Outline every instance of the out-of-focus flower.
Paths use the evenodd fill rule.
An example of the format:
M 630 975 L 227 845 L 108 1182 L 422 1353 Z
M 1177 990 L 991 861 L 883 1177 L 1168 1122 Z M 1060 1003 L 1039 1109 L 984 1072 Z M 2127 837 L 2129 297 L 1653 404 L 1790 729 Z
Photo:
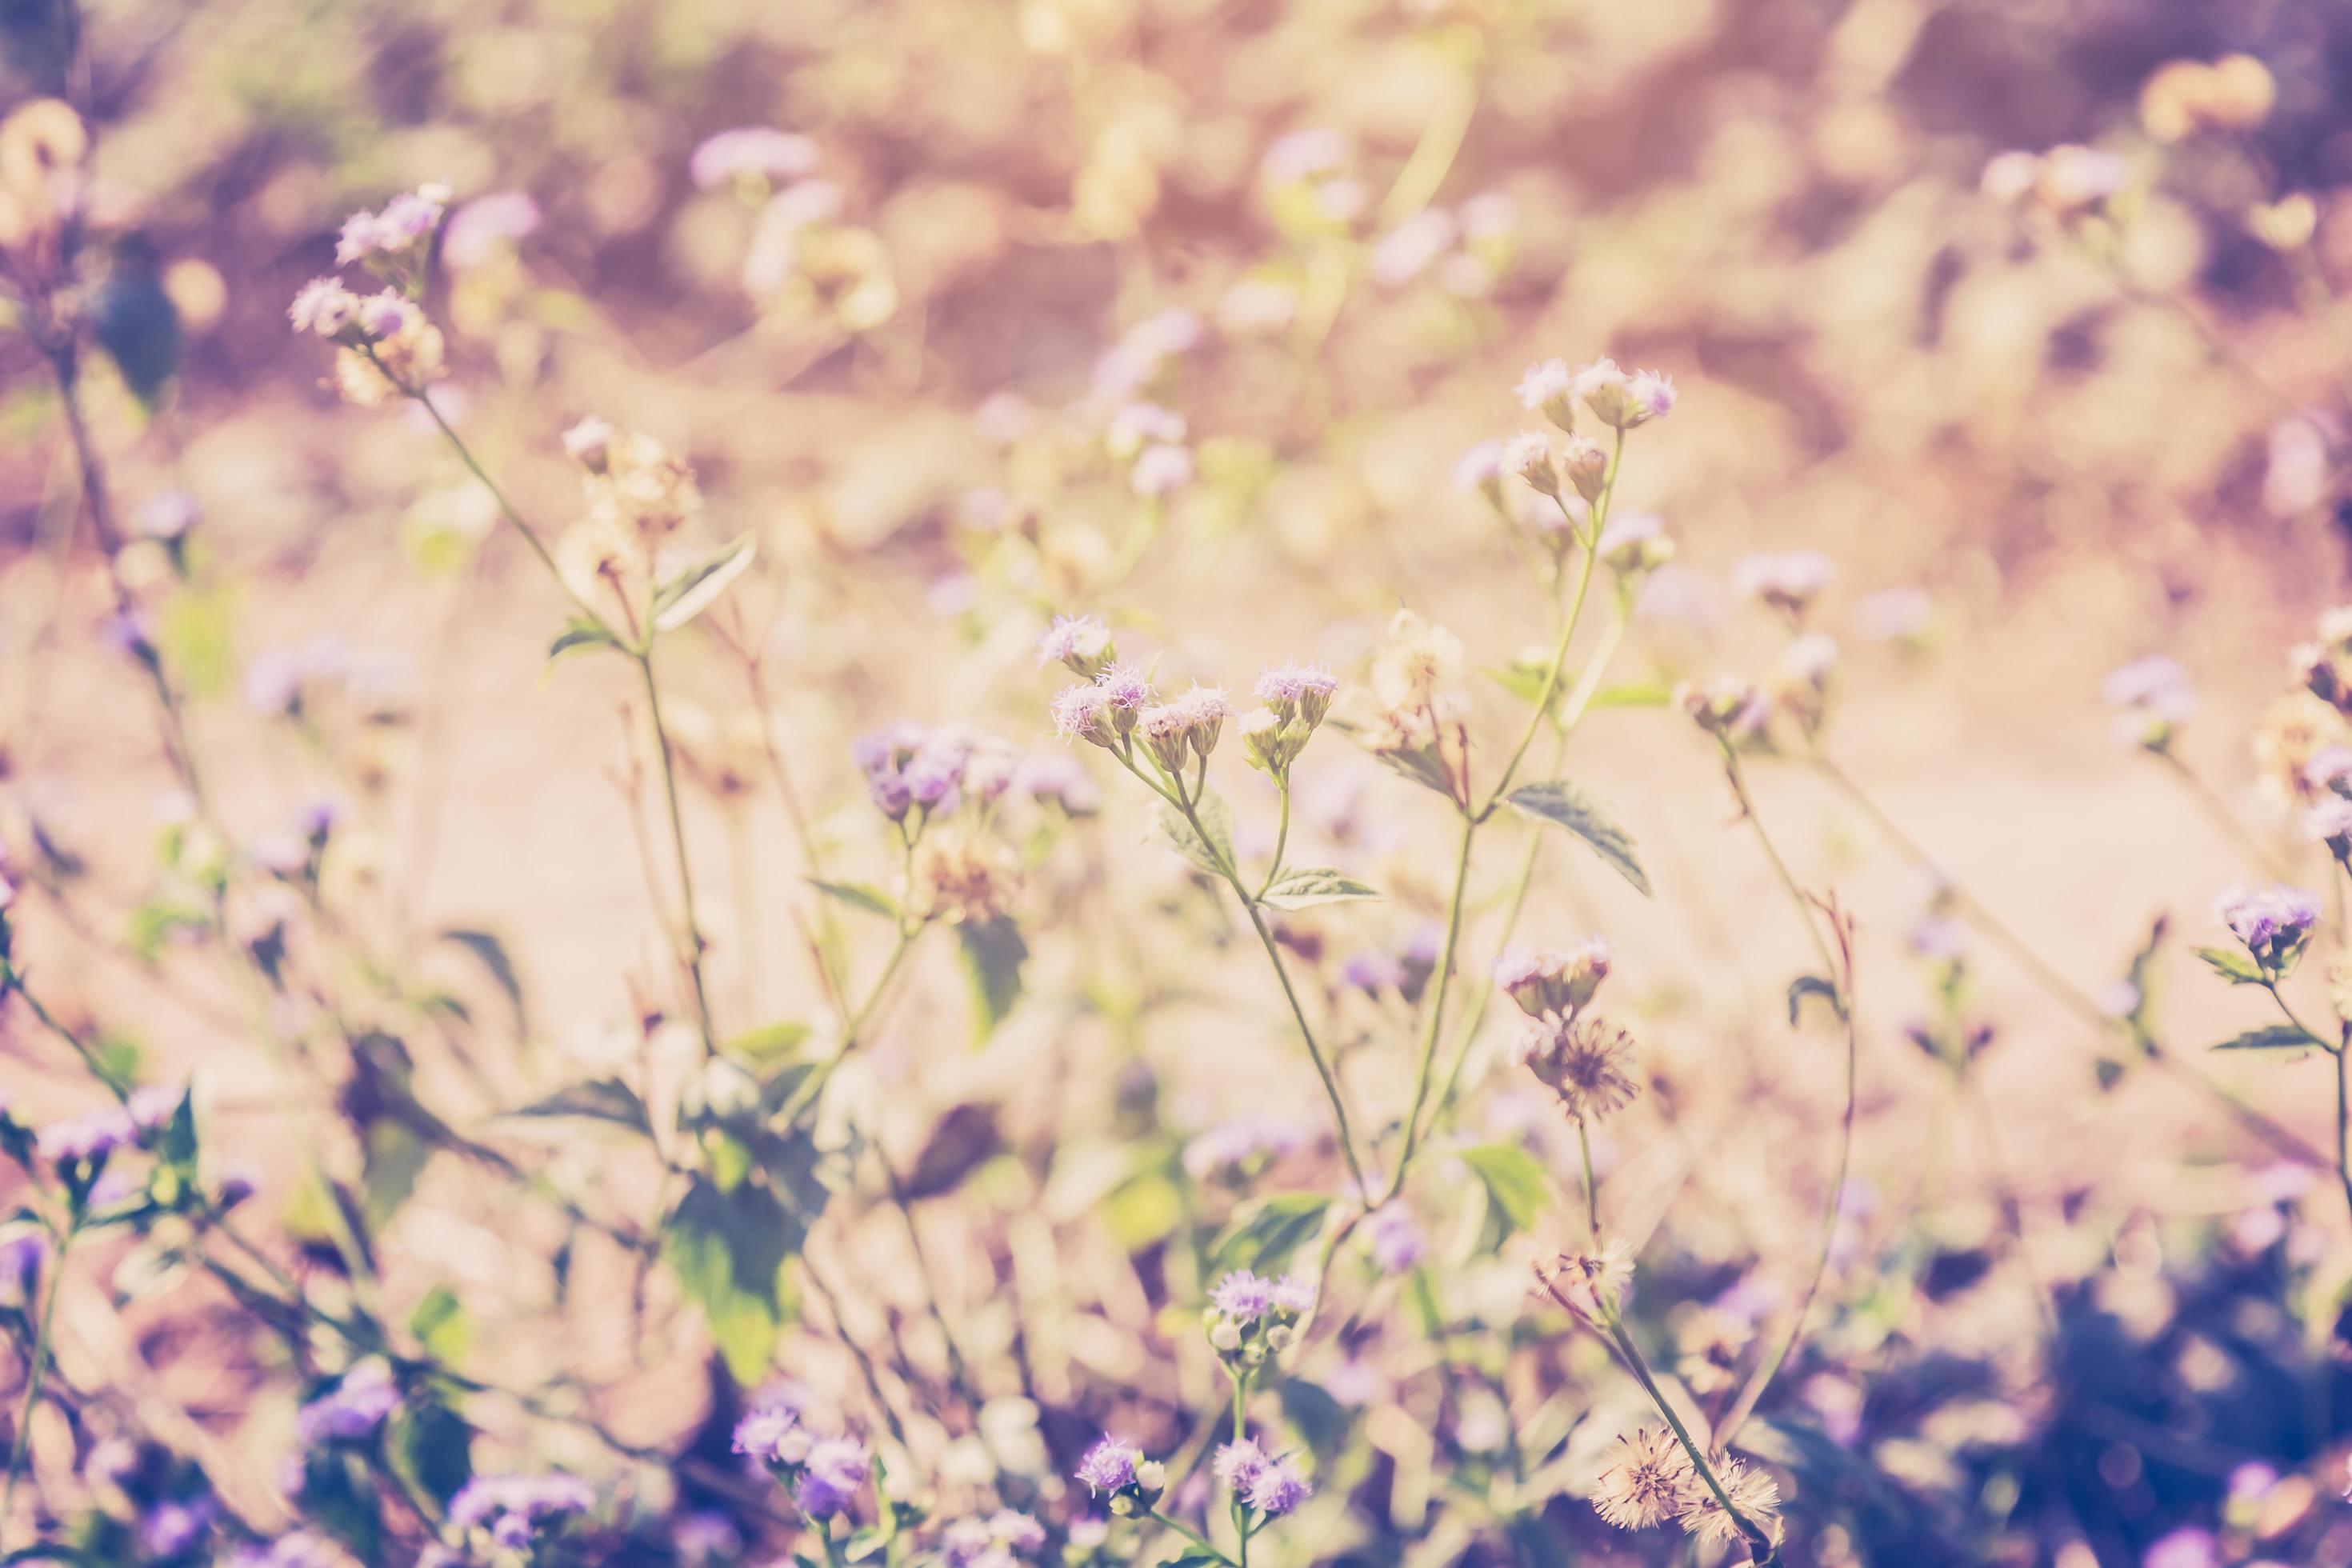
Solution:
M 1531 1019 L 1558 1021 L 1571 1019 L 1592 997 L 1611 972 L 1611 949 L 1605 938 L 1594 936 L 1569 950 L 1509 948 L 1496 961 L 1494 980 Z
M 1373 1262 L 1382 1272 L 1392 1275 L 1402 1273 L 1417 1266 L 1426 1255 L 1427 1242 L 1412 1215 L 1400 1205 L 1392 1205 L 1374 1217 L 1369 1240 L 1369 1253 Z
M 2197 699 L 2185 668 L 2169 656 L 2151 655 L 2124 665 L 2109 674 L 2102 689 L 2106 703 L 2115 712 L 2116 733 L 2120 742 L 2160 752 L 2168 747 L 2178 728 L 2195 716 Z
M 1403 220 L 1397 227 L 1373 244 L 1367 265 L 1373 280 L 1386 288 L 1401 288 L 1425 274 L 1453 246 L 1459 231 L 1453 216 L 1440 208 L 1425 208 Z
M 1834 575 L 1834 563 L 1821 552 L 1807 551 L 1779 554 L 1755 554 L 1743 559 L 1735 569 L 1732 579 L 1735 589 L 1743 595 L 1759 600 L 1800 626 Z
M 2138 106 L 2142 125 L 2156 142 L 2174 143 L 2202 131 L 2245 131 L 2263 123 L 2275 103 L 2276 87 L 2269 69 L 2258 58 L 2243 54 L 2233 54 L 2210 63 L 2185 59 L 2168 62 L 2151 74 L 2142 87 Z
M 689 158 L 689 174 L 696 186 L 705 189 L 744 180 L 778 182 L 799 179 L 814 172 L 818 163 L 817 146 L 809 137 L 766 127 L 741 127 L 715 133 L 698 145 Z
M 1748 1523 L 1777 1540 L 1780 1497 L 1778 1485 L 1769 1473 L 1737 1458 L 1720 1454 L 1710 1460 L 1710 1468 L 1728 1502 Z M 1707 1545 L 1732 1546 L 1745 1539 L 1740 1525 L 1713 1489 L 1700 1483 L 1690 1491 L 1681 1520 L 1685 1531 Z
M 354 1364 L 333 1389 L 304 1405 L 297 1414 L 297 1437 L 306 1448 L 330 1443 L 362 1441 L 373 1436 L 402 1404 L 402 1394 L 387 1363 L 371 1358 Z
M 1298 1151 L 1304 1141 L 1298 1130 L 1289 1122 L 1266 1115 L 1251 1115 L 1224 1121 L 1193 1137 L 1186 1145 L 1182 1158 L 1184 1168 L 1196 1180 L 1254 1176 L 1276 1161 Z
M 2291 972 L 2320 920 L 2319 900 L 2301 889 L 2280 884 L 2264 889 L 2236 887 L 2225 891 L 2216 902 L 2216 913 L 2266 974 L 2280 975 Z
M 1294 1460 L 1286 1457 L 1265 1462 L 1252 1478 L 1244 1495 L 1248 1506 L 1270 1518 L 1278 1518 L 1292 1512 L 1311 1495 L 1311 1486 Z
M 1590 1500 L 1601 1519 L 1612 1525 L 1628 1531 L 1651 1528 L 1680 1518 L 1688 1506 L 1692 1490 L 1698 1486 L 1687 1457 L 1677 1440 L 1663 1428 L 1643 1428 L 1619 1437 L 1612 1464 L 1601 1473 Z
M 505 253 L 513 244 L 536 231 L 542 218 L 539 203 L 526 192 L 509 191 L 487 195 L 468 202 L 453 212 L 445 228 L 442 244 L 442 258 L 454 268 L 469 269 L 485 266 Z
M 854 1438 L 845 1436 L 820 1440 L 810 1449 L 793 1489 L 794 1500 L 802 1511 L 813 1520 L 827 1520 L 845 1510 L 872 1477 L 872 1458 L 866 1445 Z

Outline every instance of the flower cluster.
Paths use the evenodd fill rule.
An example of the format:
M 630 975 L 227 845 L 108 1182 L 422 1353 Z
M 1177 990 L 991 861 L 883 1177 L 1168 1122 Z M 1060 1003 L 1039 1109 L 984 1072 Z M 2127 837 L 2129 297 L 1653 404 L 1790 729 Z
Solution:
M 2233 888 L 2223 894 L 2216 904 L 2216 914 L 2248 952 L 2263 975 L 2274 978 L 2292 973 L 2320 920 L 2320 903 L 2315 897 L 2298 889 L 2282 885 L 2264 889 Z
M 2103 689 L 2104 699 L 2114 713 L 2115 731 L 2119 743 L 2162 754 L 2170 746 L 2179 727 L 2195 716 L 2198 701 L 2186 669 L 2174 658 L 2153 654 L 2121 666 L 2107 675 Z
M 1246 1268 L 1223 1275 L 1212 1288 L 1203 1323 L 1211 1344 L 1232 1369 L 1248 1371 L 1263 1365 L 1269 1356 L 1286 1351 L 1295 1340 L 1297 1324 L 1314 1310 L 1317 1292 L 1312 1282 L 1297 1276 L 1265 1279 Z
M 362 407 L 376 407 L 402 396 L 416 396 L 446 373 L 446 340 L 412 299 L 392 287 L 362 298 L 332 277 L 315 279 L 297 293 L 288 313 L 296 332 L 312 334 L 338 345 L 333 384 L 347 402 Z
M 1317 667 L 1287 664 L 1263 671 L 1254 688 L 1259 705 L 1242 715 L 1237 727 L 1250 764 L 1281 782 L 1327 715 L 1339 686 L 1336 677 Z
M 1560 1017 L 1536 1019 L 1526 1027 L 1514 1049 L 1515 1059 L 1554 1092 L 1570 1116 L 1578 1122 L 1596 1121 L 1632 1103 L 1641 1087 L 1630 1070 L 1637 1045 L 1630 1033 L 1598 1017 L 1584 1019 Z
M 1212 1465 L 1217 1479 L 1231 1490 L 1240 1506 L 1247 1511 L 1243 1521 L 1245 1530 L 1255 1521 L 1248 1515 L 1270 1520 L 1292 1513 L 1311 1495 L 1312 1487 L 1295 1460 L 1287 1456 L 1269 1456 L 1256 1441 L 1244 1437 L 1220 1447 Z
M 447 1512 L 448 1526 L 461 1541 L 480 1541 L 496 1552 L 526 1552 L 539 1537 L 593 1510 L 596 1494 L 586 1481 L 564 1473 L 544 1475 L 514 1474 L 478 1476 L 467 1482 L 450 1501 Z
M 1597 936 L 1566 950 L 1508 949 L 1496 963 L 1494 979 L 1529 1018 L 1544 1021 L 1571 1020 L 1591 999 L 1611 971 L 1611 949 L 1606 940 Z
M 943 1529 L 939 1541 L 943 1568 L 1017 1568 L 1024 1561 L 1032 1561 L 1047 1544 L 1048 1536 L 1043 1525 L 1029 1514 L 1004 1508 L 987 1517 L 959 1519 Z
M 1113 1515 L 1124 1517 L 1153 1509 L 1167 1485 L 1166 1468 L 1160 1462 L 1146 1458 L 1141 1449 L 1127 1440 L 1108 1434 L 1082 1458 L 1074 1477 L 1087 1485 L 1091 1496 L 1107 1500 L 1106 1506 Z
M 762 1467 L 789 1488 L 799 1509 L 812 1520 L 828 1520 L 846 1510 L 873 1478 L 872 1454 L 864 1443 L 848 1436 L 824 1437 L 810 1431 L 791 1405 L 772 1403 L 753 1409 L 739 1420 L 732 1436 L 732 1450 Z

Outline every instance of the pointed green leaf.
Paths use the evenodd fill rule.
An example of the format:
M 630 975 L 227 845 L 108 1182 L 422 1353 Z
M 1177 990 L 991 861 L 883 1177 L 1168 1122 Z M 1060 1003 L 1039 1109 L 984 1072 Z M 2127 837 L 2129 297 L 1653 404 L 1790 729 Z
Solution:
M 1381 899 L 1380 891 L 1329 868 L 1287 868 L 1276 877 L 1260 901 L 1280 910 L 1297 910 L 1332 902 Z
M 2211 1049 L 2234 1051 L 2253 1050 L 2266 1051 L 2291 1050 L 2301 1052 L 2320 1048 L 2320 1044 L 2303 1029 L 2289 1025 L 2280 1024 L 2248 1031 L 2230 1039 L 2217 1043 Z
M 576 1083 L 505 1114 L 511 1118 L 572 1119 L 604 1121 L 650 1137 L 651 1121 L 647 1109 L 635 1090 L 618 1079 L 610 1078 Z
M 1010 1011 L 1021 994 L 1023 968 L 1030 952 L 1012 918 L 1000 916 L 985 921 L 967 921 L 958 926 L 961 948 L 974 991 L 977 1037 L 985 1039 Z
M 1649 879 L 1639 863 L 1632 837 L 1585 789 L 1569 781 L 1559 780 L 1522 786 L 1506 798 L 1513 808 L 1538 821 L 1565 829 L 1581 838 L 1645 898 L 1653 893 Z
M 1552 1201 L 1551 1188 L 1541 1163 L 1522 1143 L 1496 1142 L 1463 1150 L 1460 1156 L 1484 1184 L 1491 1204 L 1506 1219 L 1509 1230 L 1528 1230 Z
M 2263 974 L 2248 955 L 2232 951 L 2210 947 L 2200 947 L 2193 950 L 2197 956 L 2234 984 L 2263 984 Z
M 656 632 L 667 632 L 690 622 L 714 603 L 751 563 L 756 552 L 755 541 L 747 533 L 681 570 L 656 586 L 652 605 L 652 623 Z
M 702 1308 L 713 1339 L 735 1380 L 746 1386 L 755 1386 L 768 1371 L 782 1321 L 781 1271 L 785 1259 L 798 1250 L 806 1227 L 765 1183 L 743 1180 L 729 1191 L 698 1174 L 664 1226 L 661 1252 L 687 1295 Z
M 898 918 L 898 905 L 887 894 L 869 884 L 829 881 L 809 878 L 812 885 L 830 898 L 854 908 L 895 921 Z
M 1240 1207 L 1213 1247 L 1211 1272 L 1214 1276 L 1240 1268 L 1269 1270 L 1277 1268 L 1320 1227 L 1332 1201 L 1326 1195 L 1310 1193 L 1275 1194 Z
M 1230 810 L 1221 796 L 1211 791 L 1193 807 L 1193 814 L 1206 832 L 1205 839 L 1175 806 L 1163 804 L 1160 813 L 1160 823 L 1177 851 L 1211 876 L 1223 877 L 1227 868 L 1235 864 Z
M 601 625 L 583 616 L 576 616 L 567 621 L 564 630 L 551 646 L 548 656 L 551 664 L 571 654 L 599 648 L 621 649 L 623 646 L 614 635 Z

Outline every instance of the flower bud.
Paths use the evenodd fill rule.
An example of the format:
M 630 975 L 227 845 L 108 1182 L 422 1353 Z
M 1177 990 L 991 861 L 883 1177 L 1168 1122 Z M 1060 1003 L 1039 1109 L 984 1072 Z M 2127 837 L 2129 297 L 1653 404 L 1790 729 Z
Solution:
M 1577 396 L 1576 379 L 1563 360 L 1555 358 L 1529 367 L 1517 385 L 1517 392 L 1523 407 L 1529 412 L 1538 413 L 1563 432 L 1573 433 Z
M 1528 432 L 1514 437 L 1505 449 L 1502 465 L 1538 493 L 1558 498 L 1562 492 L 1562 479 L 1552 438 L 1539 433 Z
M 1097 620 L 1089 616 L 1058 616 L 1039 644 L 1040 661 L 1060 662 L 1084 679 L 1092 679 L 1116 659 L 1116 649 L 1110 632 Z
M 1577 493 L 1588 503 L 1597 503 L 1606 485 L 1609 463 L 1607 452 L 1597 443 L 1580 435 L 1569 438 L 1559 458 L 1561 470 Z

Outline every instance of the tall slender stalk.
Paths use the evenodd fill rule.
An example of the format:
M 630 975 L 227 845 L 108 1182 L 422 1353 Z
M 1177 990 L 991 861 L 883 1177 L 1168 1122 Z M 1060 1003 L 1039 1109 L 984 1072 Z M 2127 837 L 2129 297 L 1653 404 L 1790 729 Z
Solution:
M 1832 906 L 1822 906 L 1838 943 L 1835 954 L 1816 921 L 1817 902 L 1795 879 L 1765 828 L 1748 789 L 1736 748 L 1719 738 L 1727 779 L 1766 857 L 1793 904 L 1820 958 L 1844 1034 L 1844 1098 L 1836 1157 L 1824 1201 L 1818 1244 L 1807 1281 L 1783 1338 L 1738 1394 L 1718 1427 L 1718 1440 L 1727 1441 L 1740 1428 L 1801 1339 L 1807 1319 L 1827 1269 L 1851 1162 L 1857 1100 L 1859 1044 L 1853 991 L 1853 955 L 1843 920 Z
M 29 1352 L 26 1394 L 14 1433 L 5 1486 L 0 1488 L 0 1544 L 5 1544 L 5 1532 L 13 1514 L 14 1499 L 28 1452 L 30 1426 L 41 1395 L 66 1259 L 78 1226 L 78 1222 L 69 1225 L 59 1239 L 54 1256 L 48 1259 L 49 1276 Z

